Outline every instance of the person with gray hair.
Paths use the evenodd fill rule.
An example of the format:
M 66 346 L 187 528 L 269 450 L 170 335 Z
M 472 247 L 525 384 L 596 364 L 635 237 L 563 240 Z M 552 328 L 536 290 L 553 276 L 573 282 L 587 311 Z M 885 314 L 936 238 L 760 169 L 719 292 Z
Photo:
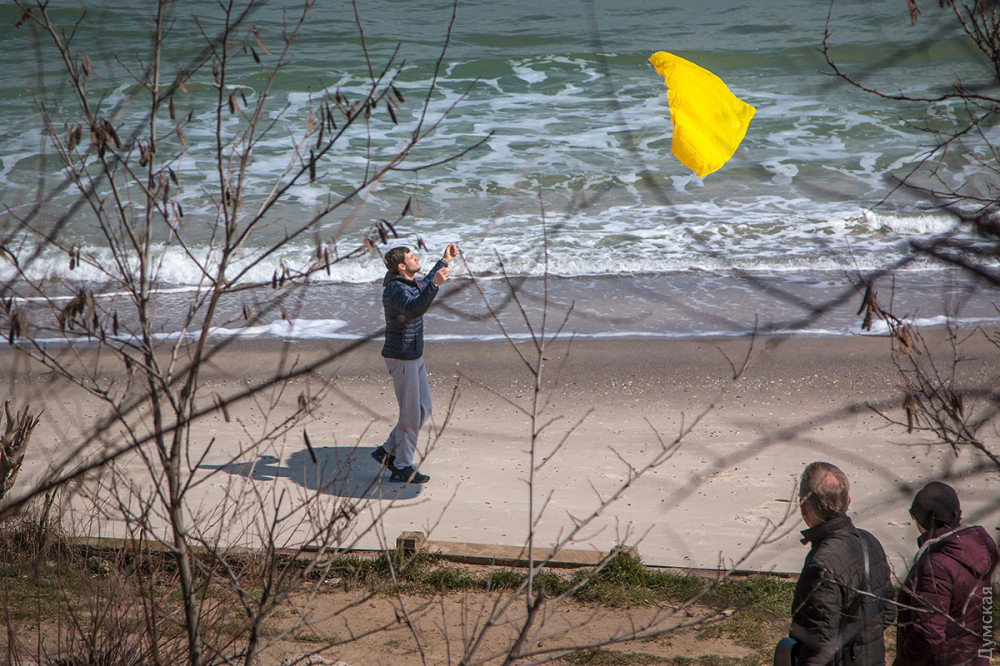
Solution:
M 796 586 L 793 602 L 790 636 L 797 641 L 795 664 L 802 666 L 850 665 L 873 666 L 885 664 L 883 629 L 894 620 L 893 591 L 887 558 L 879 541 L 867 531 L 856 528 L 847 514 L 850 503 L 849 482 L 843 471 L 828 462 L 813 462 L 804 469 L 799 486 L 800 513 L 809 528 L 802 532 L 802 542 L 811 546 Z

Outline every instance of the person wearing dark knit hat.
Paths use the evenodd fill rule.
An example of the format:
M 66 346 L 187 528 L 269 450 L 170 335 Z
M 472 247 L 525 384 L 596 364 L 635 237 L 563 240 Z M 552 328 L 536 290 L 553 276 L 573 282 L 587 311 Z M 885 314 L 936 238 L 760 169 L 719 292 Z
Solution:
M 982 526 L 962 526 L 960 501 L 954 489 L 946 483 L 931 481 L 914 496 L 910 511 L 920 533 L 918 540 L 919 549 L 906 579 L 897 596 L 898 612 L 896 666 L 935 665 L 959 665 L 988 666 L 990 657 L 982 651 L 984 588 L 989 588 L 998 559 L 997 545 Z
M 915 496 L 910 509 L 910 514 L 924 531 L 932 531 L 941 526 L 957 526 L 961 519 L 961 511 L 960 502 L 956 492 L 952 487 L 942 482 L 933 481 L 925 485 Z

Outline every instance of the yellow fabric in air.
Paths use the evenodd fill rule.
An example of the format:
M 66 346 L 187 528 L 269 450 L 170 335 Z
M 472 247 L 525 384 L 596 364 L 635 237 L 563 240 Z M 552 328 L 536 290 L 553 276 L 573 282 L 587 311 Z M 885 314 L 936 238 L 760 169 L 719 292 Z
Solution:
M 653 54 L 649 60 L 657 72 L 664 77 L 668 92 L 668 101 L 673 129 L 671 152 L 679 161 L 702 177 L 720 168 L 733 154 L 744 137 L 755 109 L 732 94 L 723 81 L 713 73 L 689 61 L 669 53 L 660 51 Z

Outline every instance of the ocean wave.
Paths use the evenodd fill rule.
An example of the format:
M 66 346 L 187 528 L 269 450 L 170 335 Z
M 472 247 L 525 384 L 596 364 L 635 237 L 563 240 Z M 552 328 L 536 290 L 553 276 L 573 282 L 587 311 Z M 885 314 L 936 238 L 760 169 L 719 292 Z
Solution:
M 427 270 L 448 242 L 457 242 L 463 250 L 462 260 L 452 272 L 457 276 L 468 270 L 480 277 L 552 275 L 570 277 L 623 273 L 664 273 L 682 270 L 722 271 L 735 269 L 771 272 L 880 270 L 911 255 L 911 238 L 954 233 L 955 220 L 950 216 L 934 212 L 884 213 L 834 206 L 822 207 L 804 199 L 783 199 L 767 196 L 741 201 L 723 199 L 661 207 L 618 205 L 545 221 L 535 214 L 509 214 L 485 219 L 477 215 L 466 218 L 464 208 L 434 220 L 423 219 L 399 227 L 400 236 L 386 245 L 407 245 L 421 256 Z M 9 245 L 21 260 L 17 267 L 8 259 L 0 259 L 0 281 L 16 285 L 23 276 L 29 280 L 77 284 L 113 284 L 120 279 L 117 259 L 109 248 L 92 243 L 74 244 L 82 260 L 73 263 L 67 251 L 26 240 Z M 317 253 L 314 238 L 307 241 L 289 241 L 276 252 L 250 242 L 232 259 L 226 276 L 246 284 L 264 284 L 309 270 Z M 163 288 L 206 285 L 217 270 L 219 249 L 203 244 L 160 244 L 152 248 L 153 281 Z M 332 263 L 310 273 L 309 282 L 366 283 L 380 280 L 385 270 L 378 255 L 369 254 L 357 259 Z M 360 233 L 350 233 L 337 244 L 341 251 L 360 245 Z M 910 268 L 933 269 L 936 264 L 928 258 L 916 258 Z M 138 269 L 136 257 L 123 262 L 127 273 Z M 327 245 L 328 256 L 335 258 L 337 250 Z M 417 249 L 422 242 L 429 250 Z
M 904 215 L 883 213 L 868 210 L 863 212 L 865 221 L 873 230 L 891 232 L 896 234 L 912 236 L 923 236 L 947 234 L 957 230 L 959 221 L 956 216 L 943 212 Z

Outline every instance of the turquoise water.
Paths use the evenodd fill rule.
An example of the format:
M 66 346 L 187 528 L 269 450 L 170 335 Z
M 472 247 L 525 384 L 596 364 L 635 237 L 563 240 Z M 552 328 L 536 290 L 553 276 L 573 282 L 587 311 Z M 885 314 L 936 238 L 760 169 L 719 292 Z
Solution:
M 919 197 L 892 191 L 892 176 L 906 174 L 925 152 L 928 137 L 912 125 L 949 122 L 955 108 L 906 106 L 865 95 L 830 76 L 819 50 L 828 16 L 833 54 L 844 67 L 871 83 L 915 93 L 952 82 L 957 71 L 968 85 L 988 78 L 943 12 L 928 7 L 913 28 L 903 2 L 825 2 L 798 0 L 782 3 L 625 1 L 582 3 L 548 0 L 459 3 L 449 49 L 440 57 L 452 5 L 430 0 L 378 0 L 358 2 L 368 52 L 378 67 L 398 50 L 399 88 L 406 100 L 394 125 L 383 109 L 319 170 L 316 183 L 294 187 L 268 227 L 247 241 L 247 257 L 275 242 L 321 206 L 325 198 L 349 191 L 368 165 L 384 163 L 414 128 L 439 56 L 442 68 L 427 109 L 430 118 L 448 117 L 414 154 L 413 165 L 430 164 L 488 137 L 484 144 L 459 160 L 421 171 L 390 173 L 377 187 L 362 193 L 362 205 L 324 219 L 319 232 L 258 263 L 247 278 L 268 284 L 277 267 L 302 265 L 318 239 L 350 248 L 378 218 L 394 219 L 411 196 L 419 202 L 419 213 L 401 228 L 401 242 L 416 246 L 418 236 L 436 253 L 451 239 L 460 243 L 470 271 L 489 280 L 501 273 L 535 280 L 545 272 L 583 283 L 567 290 L 598 304 L 607 300 L 587 291 L 597 275 L 604 287 L 633 274 L 657 287 L 629 292 L 629 316 L 603 319 L 595 308 L 583 328 L 595 334 L 696 334 L 717 329 L 694 315 L 682 291 L 670 295 L 670 315 L 661 315 L 664 283 L 702 292 L 739 331 L 774 298 L 746 284 L 741 270 L 783 286 L 807 284 L 804 294 L 821 302 L 850 288 L 845 276 L 879 270 L 907 258 L 913 239 L 951 231 L 955 220 Z M 311 13 L 273 90 L 275 131 L 255 152 L 246 202 L 262 201 L 294 157 L 291 146 L 321 91 L 338 89 L 357 99 L 369 77 L 350 3 L 320 2 Z M 44 161 L 37 99 L 74 117 L 54 53 L 31 29 L 11 30 L 18 13 L 7 5 L 0 9 L 0 183 L 11 211 L 22 214 L 37 198 L 39 175 L 52 187 L 60 173 L 51 150 Z M 713 71 L 758 111 L 740 148 L 725 167 L 701 180 L 671 157 L 666 88 L 646 60 L 657 49 L 676 53 Z M 179 162 L 186 246 L 164 241 L 159 247 L 161 287 L 182 292 L 198 283 L 199 273 L 191 257 L 207 256 L 211 249 L 214 135 L 211 74 L 206 69 L 175 99 L 178 113 L 192 116 Z M 96 65 L 89 90 L 127 131 L 145 117 L 142 96 L 123 71 L 149 51 L 144 3 L 61 2 L 56 15 L 66 22 L 82 19 L 74 41 Z M 368 285 L 375 294 L 383 268 L 370 256 L 316 276 L 326 290 L 321 301 L 300 312 L 303 321 L 327 322 L 327 332 L 362 336 L 372 325 L 367 317 L 323 304 L 354 298 L 353 285 Z M 91 218 L 82 210 L 59 233 L 93 262 L 70 271 L 65 253 L 46 247 L 27 272 L 73 287 L 81 282 L 100 285 L 109 253 Z M 169 5 L 173 21 L 166 58 L 168 71 L 188 66 L 218 25 L 215 4 L 187 0 Z M 907 267 L 914 311 L 933 318 L 965 283 L 927 260 L 918 260 Z M 252 103 L 265 79 L 249 50 L 271 63 L 249 35 L 229 85 Z M 283 17 L 295 17 L 299 4 L 272 2 L 249 15 L 271 53 L 280 49 Z M 954 174 L 963 182 L 982 177 L 958 154 Z M 987 298 L 962 294 L 976 316 L 988 317 Z M 813 327 L 843 333 L 851 324 L 846 309 L 842 318 Z M 38 240 L 17 234 L 11 244 L 27 255 Z M 68 210 L 73 193 L 56 194 L 52 210 Z M 800 298 L 774 319 L 795 319 Z M 489 334 L 455 319 L 458 333 Z M 738 285 L 739 299 L 716 281 Z M 13 269 L 0 263 L 0 275 L 11 280 Z

